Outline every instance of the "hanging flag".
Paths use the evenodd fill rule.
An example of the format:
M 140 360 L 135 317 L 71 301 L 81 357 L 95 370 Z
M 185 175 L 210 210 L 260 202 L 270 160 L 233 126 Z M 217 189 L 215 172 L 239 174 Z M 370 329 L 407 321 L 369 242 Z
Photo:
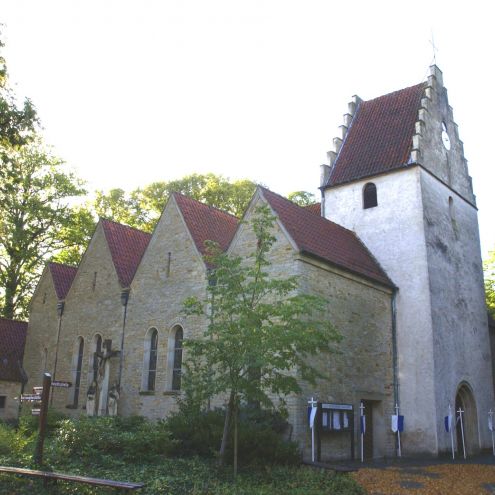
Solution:
M 444 417 L 444 423 L 446 432 L 450 432 L 452 428 L 452 414 L 448 414 L 450 415 Z
M 361 434 L 363 434 L 364 435 L 366 431 L 366 416 L 362 415 L 361 417 L 360 415 L 360 426 Z
M 398 430 L 398 415 L 392 415 L 391 418 L 391 428 L 393 433 L 396 433 Z
M 489 431 L 493 432 L 494 431 L 493 422 L 493 417 L 494 416 L 490 415 L 488 417 L 488 425 Z
M 399 415 L 398 418 L 398 430 L 401 434 L 404 430 L 404 417 L 403 415 Z
M 317 407 L 311 407 L 311 409 L 309 417 L 309 425 L 312 430 L 314 426 L 315 416 L 316 418 Z

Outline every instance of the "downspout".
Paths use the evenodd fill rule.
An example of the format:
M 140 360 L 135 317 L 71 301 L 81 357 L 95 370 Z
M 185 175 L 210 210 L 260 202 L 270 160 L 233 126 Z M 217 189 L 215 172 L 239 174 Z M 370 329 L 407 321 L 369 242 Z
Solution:
M 120 392 L 121 380 L 122 376 L 123 366 L 124 353 L 125 333 L 126 321 L 127 311 L 127 307 L 129 298 L 130 288 L 122 289 L 121 296 L 121 302 L 124 308 L 123 322 L 121 338 L 120 349 L 119 372 L 118 376 L 118 380 L 119 394 Z
M 393 372 L 394 405 L 396 404 L 400 406 L 399 401 L 399 388 L 398 367 L 397 326 L 397 306 L 396 302 L 398 289 L 394 287 L 391 302 L 392 331 Z
M 58 360 L 59 344 L 60 336 L 61 332 L 62 318 L 64 310 L 65 304 L 64 300 L 57 303 L 58 327 L 56 345 L 54 364 L 53 375 L 53 380 L 56 380 L 56 376 Z M 50 405 L 54 404 L 53 403 L 53 398 L 54 394 L 52 392 L 50 399 Z

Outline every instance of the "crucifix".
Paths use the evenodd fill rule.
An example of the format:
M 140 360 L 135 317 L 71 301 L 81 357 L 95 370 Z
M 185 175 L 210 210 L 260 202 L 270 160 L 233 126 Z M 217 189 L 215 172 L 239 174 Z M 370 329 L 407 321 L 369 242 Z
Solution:
M 365 407 L 362 401 L 359 408 L 360 410 L 360 420 L 361 440 L 361 462 L 364 462 L 364 437 L 366 426 L 365 427 L 366 418 L 364 414 L 364 411 Z
M 433 62 L 435 66 L 436 64 L 436 54 L 438 51 L 438 49 L 434 41 L 433 30 L 431 33 L 431 40 L 429 41 L 432 47 L 433 55 Z

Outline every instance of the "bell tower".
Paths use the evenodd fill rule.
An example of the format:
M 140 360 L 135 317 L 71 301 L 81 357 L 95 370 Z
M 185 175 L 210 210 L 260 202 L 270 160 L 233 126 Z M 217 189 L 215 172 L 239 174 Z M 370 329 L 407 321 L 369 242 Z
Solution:
M 490 348 L 485 304 L 476 202 L 461 141 L 443 82 L 442 72 L 434 65 L 426 82 L 367 101 L 354 96 L 329 156 L 329 164 L 321 166 L 323 216 L 356 232 L 382 266 L 397 287 L 391 309 L 395 322 L 395 335 L 391 336 L 396 352 L 396 398 L 405 417 L 406 426 L 403 436 L 403 450 L 406 455 L 423 454 L 435 455 L 449 448 L 449 437 L 444 431 L 443 420 L 450 404 L 454 407 L 459 389 L 469 390 L 472 397 L 470 412 L 471 431 L 479 432 L 478 438 L 469 439 L 474 451 L 490 444 L 489 432 L 484 419 L 493 402 Z

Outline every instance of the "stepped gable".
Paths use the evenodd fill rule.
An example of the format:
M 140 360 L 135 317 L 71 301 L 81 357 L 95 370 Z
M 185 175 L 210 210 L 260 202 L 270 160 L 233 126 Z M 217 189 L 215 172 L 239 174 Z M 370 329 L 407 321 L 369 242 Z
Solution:
M 304 207 L 308 210 L 315 214 L 319 216 L 321 216 L 321 203 L 315 203 Z
M 28 322 L 0 318 L 0 380 L 16 382 L 20 382 L 24 381 L 25 377 L 22 371 L 21 365 L 23 357 L 27 331 L 28 326 Z
M 180 210 L 197 248 L 200 253 L 204 256 L 206 253 L 204 242 L 208 240 L 218 243 L 222 251 L 226 251 L 236 231 L 239 220 L 234 216 L 213 207 L 197 201 L 178 193 L 173 193 L 173 196 Z
M 60 301 L 65 299 L 74 279 L 77 272 L 77 267 L 67 265 L 53 262 L 49 262 L 48 265 L 51 274 L 57 297 Z
M 365 246 L 353 232 L 339 225 L 313 213 L 307 208 L 301 207 L 283 197 L 264 188 L 260 188 L 264 197 L 274 211 L 301 252 L 321 259 L 390 287 L 395 287 L 386 274 Z
M 426 82 L 367 101 L 361 101 L 358 105 L 335 161 L 331 169 L 329 178 L 325 187 L 330 187 L 407 166 L 412 148 L 412 140 Z
M 139 230 L 128 226 L 105 219 L 101 219 L 101 222 L 112 258 L 121 286 L 125 288 L 130 286 L 139 264 L 151 238 L 151 234 Z

